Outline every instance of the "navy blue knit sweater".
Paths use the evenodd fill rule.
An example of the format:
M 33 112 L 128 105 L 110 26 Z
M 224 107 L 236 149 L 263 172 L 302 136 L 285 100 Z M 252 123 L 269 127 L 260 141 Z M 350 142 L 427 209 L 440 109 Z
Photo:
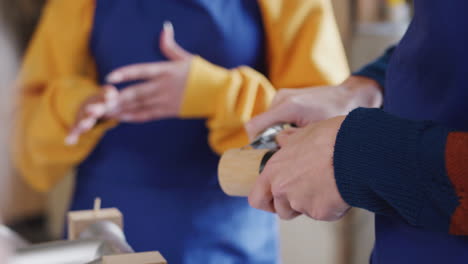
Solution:
M 361 69 L 353 74 L 353 75 L 365 77 L 375 80 L 383 89 L 385 86 L 386 74 L 391 57 L 395 49 L 395 46 L 391 46 L 393 47 L 388 48 L 382 56 L 378 58 L 373 62 L 365 66 Z
M 441 1 L 437 0 L 415 0 L 415 17 L 407 33 L 392 55 L 385 83 L 384 111 L 376 109 L 357 109 L 350 114 L 343 124 L 337 138 L 334 164 L 337 184 L 342 196 L 350 205 L 367 209 L 376 213 L 376 243 L 372 259 L 373 263 L 468 263 L 468 237 L 449 235 L 450 222 L 454 213 L 462 201 L 448 175 L 445 164 L 445 147 L 448 134 L 453 130 L 468 131 L 468 52 L 466 48 L 468 44 L 468 0 Z M 371 77 L 368 73 L 357 74 Z

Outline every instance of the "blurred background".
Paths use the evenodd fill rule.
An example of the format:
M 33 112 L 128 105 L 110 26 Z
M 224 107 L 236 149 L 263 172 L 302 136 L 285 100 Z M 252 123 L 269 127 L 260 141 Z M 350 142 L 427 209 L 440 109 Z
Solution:
M 0 0 L 0 145 L 4 146 L 0 151 L 0 197 L 2 222 L 33 242 L 46 241 L 61 238 L 63 217 L 73 185 L 73 175 L 71 175 L 50 194 L 40 194 L 31 190 L 16 173 L 9 162 L 9 133 L 12 122 L 12 113 L 14 109 L 14 81 L 22 54 L 35 27 L 36 21 L 40 15 L 44 0 Z M 336 223 L 321 223 L 302 217 L 293 221 L 281 223 L 282 239 L 282 257 L 285 263 L 322 263 L 326 264 L 367 263 L 373 242 L 373 216 L 360 210 L 353 210 L 346 218 Z M 411 3 L 403 0 L 333 0 L 336 17 L 346 49 L 350 65 L 355 70 L 378 56 L 391 44 L 398 42 L 405 30 L 411 17 Z

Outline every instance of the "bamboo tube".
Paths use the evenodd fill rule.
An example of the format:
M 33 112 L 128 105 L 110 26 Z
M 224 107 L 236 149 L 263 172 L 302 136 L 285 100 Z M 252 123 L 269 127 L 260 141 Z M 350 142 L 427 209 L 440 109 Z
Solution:
M 230 196 L 239 196 L 243 197 L 248 196 L 254 185 L 261 171 L 268 160 L 274 153 L 274 151 L 267 149 L 235 149 L 225 152 L 220 161 L 218 168 L 218 172 L 219 182 L 223 191 Z

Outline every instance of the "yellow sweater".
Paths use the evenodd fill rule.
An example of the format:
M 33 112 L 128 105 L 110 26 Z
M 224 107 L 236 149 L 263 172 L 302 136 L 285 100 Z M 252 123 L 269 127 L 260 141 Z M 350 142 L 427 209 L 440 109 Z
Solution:
M 199 57 L 193 59 L 181 110 L 181 118 L 206 118 L 209 129 L 209 141 L 212 148 L 219 153 L 231 148 L 247 144 L 247 137 L 242 125 L 251 118 L 267 109 L 277 88 L 291 88 L 335 84 L 343 80 L 349 73 L 345 57 L 329 0 L 259 0 L 267 42 L 268 79 L 248 66 L 229 70 L 216 66 Z M 15 166 L 30 184 L 39 191 L 47 191 L 65 175 L 86 158 L 106 131 L 114 126 L 115 122 L 100 124 L 82 137 L 76 146 L 65 146 L 64 140 L 74 122 L 78 108 L 85 99 L 99 91 L 94 61 L 89 50 L 90 33 L 92 29 L 95 4 L 95 0 L 49 0 L 45 8 L 37 30 L 25 56 L 18 84 L 19 102 L 13 142 L 13 158 Z

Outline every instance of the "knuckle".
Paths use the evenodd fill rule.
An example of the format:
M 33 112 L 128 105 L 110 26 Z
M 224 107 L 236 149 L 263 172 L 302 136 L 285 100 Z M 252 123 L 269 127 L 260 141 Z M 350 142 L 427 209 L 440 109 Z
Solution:
M 298 101 L 294 100 L 290 97 L 286 99 L 285 107 L 290 113 L 295 114 L 301 112 L 301 106 L 296 102 Z
M 311 217 L 316 220 L 321 221 L 331 221 L 332 219 L 331 217 L 330 210 L 329 210 L 325 208 L 315 208 L 311 213 Z
M 320 213 L 316 210 L 312 210 L 312 211 L 308 213 L 308 216 L 313 219 L 316 220 L 317 220 L 321 221 L 321 217 L 322 217 Z
M 290 205 L 291 207 L 294 211 L 303 213 L 305 211 L 302 205 L 295 200 L 291 200 L 293 201 L 290 201 Z
M 285 188 L 280 185 L 273 185 L 271 189 L 272 195 L 276 199 L 285 197 L 286 193 L 286 192 Z
M 260 209 L 260 203 L 258 199 L 259 198 L 256 198 L 252 193 L 250 196 L 249 194 L 248 200 L 249 204 L 254 208 Z
M 297 96 L 292 96 L 288 98 L 288 102 L 291 106 L 292 107 L 297 110 L 302 110 L 303 108 L 303 104 L 301 102 L 301 96 L 299 96 L 295 95 Z

